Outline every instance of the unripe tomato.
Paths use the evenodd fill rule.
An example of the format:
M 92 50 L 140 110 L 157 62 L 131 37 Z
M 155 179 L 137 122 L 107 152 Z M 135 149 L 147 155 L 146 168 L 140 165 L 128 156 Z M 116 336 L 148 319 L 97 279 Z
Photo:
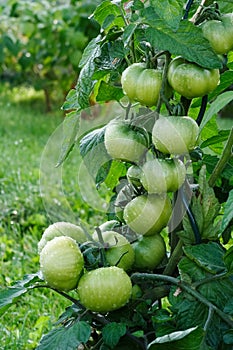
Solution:
M 142 168 L 136 165 L 132 165 L 127 171 L 127 173 L 126 175 L 129 182 L 130 183 L 135 187 L 140 187 L 142 186 L 141 182 Z
M 166 248 L 164 240 L 160 234 L 154 234 L 156 235 L 148 236 L 143 236 L 141 237 L 136 241 L 132 244 L 135 254 L 135 259 L 133 267 L 134 269 L 145 270 L 152 270 L 156 268 L 161 262 L 165 256 L 166 252 Z
M 220 79 L 220 74 L 218 69 L 207 69 L 200 66 L 195 63 L 189 62 L 179 56 L 172 60 L 168 68 L 168 76 L 167 74 L 168 81 L 172 88 L 176 91 L 181 95 L 189 99 L 206 95 L 213 91 L 219 83 Z
M 128 123 L 124 121 L 120 120 L 113 120 L 107 124 L 105 132 L 105 146 L 107 151 L 112 158 L 132 162 L 138 162 L 147 149 L 147 145 L 148 141 L 147 136 L 145 130 L 135 126 L 132 126 Z
M 154 159 L 150 160 L 143 164 L 142 168 L 141 183 L 148 193 L 159 193 L 177 191 L 181 186 L 184 182 L 186 174 L 186 169 L 184 164 L 181 160 L 177 159 Z
M 198 137 L 199 133 L 199 128 L 196 122 L 191 118 L 186 116 L 182 117 L 173 116 L 165 117 L 160 116 L 156 121 L 153 128 L 152 133 L 152 140 L 156 148 L 160 151 L 165 154 L 175 154 L 175 155 L 188 153 L 193 150 L 197 142 Z
M 84 260 L 81 252 L 77 243 L 72 238 L 64 236 L 54 238 L 45 245 L 40 254 L 40 267 L 44 278 L 51 287 L 63 291 L 68 291 L 76 288 L 78 281 L 83 270 L 84 264 Z
M 78 286 L 78 290 L 80 301 L 86 308 L 94 312 L 104 313 L 118 309 L 122 307 L 127 303 L 130 298 L 132 291 L 132 284 L 130 278 L 124 270 L 118 267 L 113 266 L 111 267 L 105 267 L 96 269 L 88 272 L 83 275 L 80 279 Z
M 56 237 L 63 236 L 67 236 L 72 238 L 78 243 L 84 243 L 86 240 L 86 236 L 84 231 L 80 226 L 67 222 L 55 222 L 46 228 L 38 244 L 38 252 L 40 253 L 46 244 L 51 240 Z
M 233 50 L 233 13 L 230 13 L 222 15 L 221 20 L 212 20 L 206 21 L 202 24 L 200 25 L 203 32 L 203 36 L 209 41 L 214 51 L 218 54 L 225 54 L 229 52 L 231 50 Z
M 170 199 L 165 195 L 161 196 L 153 194 L 145 194 L 139 196 L 135 198 L 127 204 L 124 210 L 124 219 L 127 225 L 135 232 L 146 236 L 153 235 L 160 232 L 167 225 L 170 218 L 172 212 L 172 208 Z
M 156 105 L 158 101 L 159 96 L 162 82 L 162 71 L 154 69 L 147 69 L 145 63 L 134 63 L 125 69 L 122 74 L 121 81 L 122 86 L 123 90 L 130 100 L 139 102 L 143 105 L 150 107 Z
M 104 231 L 103 233 L 102 231 L 102 236 L 103 240 L 106 245 L 105 255 L 107 260 L 108 264 L 112 266 L 116 266 L 125 269 L 123 270 L 128 270 L 132 267 L 134 260 L 134 251 L 130 243 L 127 239 L 127 238 L 120 234 L 120 233 L 113 231 Z M 93 235 L 93 239 L 97 241 L 99 240 L 96 231 Z

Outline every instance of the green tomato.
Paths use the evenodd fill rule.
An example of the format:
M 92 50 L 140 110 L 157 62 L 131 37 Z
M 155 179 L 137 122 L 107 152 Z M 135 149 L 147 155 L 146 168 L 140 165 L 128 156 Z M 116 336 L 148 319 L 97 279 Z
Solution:
M 68 222 L 57 222 L 50 225 L 50 226 L 46 228 L 38 244 L 38 252 L 40 253 L 46 244 L 51 240 L 56 237 L 63 236 L 67 236 L 72 238 L 78 243 L 83 243 L 87 240 L 86 237 L 85 233 L 81 227 Z
M 61 237 L 56 237 L 49 241 L 42 250 L 40 254 L 40 267 L 44 278 L 51 287 L 57 289 L 61 291 L 68 291 L 76 288 L 81 274 L 83 270 L 84 264 L 84 260 L 82 254 L 76 241 L 69 237 L 65 236 L 59 236 Z
M 121 222 L 125 223 L 123 215 L 124 209 L 128 202 L 130 202 L 135 195 L 134 194 L 132 191 L 132 187 L 128 184 L 125 184 L 118 193 L 115 200 L 114 205 L 115 210 L 115 214 L 120 221 Z
M 124 121 L 120 120 L 115 120 L 108 123 L 106 127 L 105 134 L 105 146 L 108 153 L 113 159 L 117 159 L 125 161 L 134 162 L 138 162 L 142 156 L 147 150 L 147 136 L 145 130 L 137 127 L 133 127 L 128 123 Z
M 113 231 L 104 231 L 103 233 L 102 231 L 102 236 L 103 240 L 106 245 L 105 255 L 107 263 L 112 266 L 116 266 L 125 269 L 123 270 L 128 270 L 132 267 L 134 260 L 134 251 L 130 243 L 127 239 L 127 238 L 120 234 L 120 233 Z M 96 241 L 100 241 L 97 234 L 96 231 L 93 235 L 93 239 Z
M 133 267 L 134 269 L 143 270 L 154 270 L 162 261 L 166 254 L 166 248 L 164 240 L 160 234 L 154 234 L 156 235 L 148 236 L 143 236 L 141 237 L 136 241 L 132 244 L 135 254 L 135 259 Z
M 143 105 L 145 105 L 149 107 L 154 106 L 157 104 L 160 92 L 162 81 L 162 71 L 154 69 L 147 69 L 145 63 L 134 63 L 125 69 L 122 74 L 121 81 L 122 86 L 123 90 L 130 100 L 139 102 Z
M 94 312 L 106 313 L 120 308 L 126 304 L 130 298 L 132 291 L 132 284 L 130 278 L 124 270 L 120 268 L 115 266 L 105 267 L 96 269 L 88 272 L 83 275 L 80 279 L 78 286 L 78 290 L 80 301 L 86 308 Z
M 227 13 L 229 14 L 224 14 L 221 18 L 221 20 L 212 20 L 206 21 L 202 24 L 200 25 L 203 32 L 203 36 L 209 41 L 214 51 L 218 54 L 225 54 L 232 50 L 233 50 L 233 13 Z
M 177 155 L 182 154 L 186 154 L 193 150 L 197 142 L 199 133 L 199 128 L 196 122 L 191 118 L 186 116 L 182 117 L 173 116 L 165 117 L 160 116 L 156 121 L 153 128 L 152 133 L 152 140 L 156 148 L 160 151 L 165 154 L 172 154 Z
M 195 63 L 192 63 L 187 61 L 181 57 L 177 57 L 172 60 L 168 68 L 168 81 L 172 88 L 176 91 L 181 95 L 189 99 L 206 95 L 213 91 L 219 83 L 220 79 L 220 74 L 218 69 L 207 69 L 200 66 Z
M 160 232 L 167 225 L 172 213 L 172 209 L 171 202 L 167 195 L 160 196 L 153 194 L 145 194 L 139 196 L 135 198 L 127 204 L 124 210 L 124 219 L 127 225 L 135 232 L 146 236 L 153 235 Z
M 141 179 L 142 171 L 141 167 L 140 167 L 136 165 L 132 165 L 127 171 L 127 173 L 126 175 L 129 182 L 130 183 L 135 187 L 139 187 L 138 188 L 142 186 Z
M 148 161 L 143 164 L 142 169 L 141 182 L 143 186 L 148 193 L 153 193 L 174 192 L 178 190 L 185 181 L 186 173 L 186 169 L 184 164 L 181 160 L 177 159 L 154 159 Z

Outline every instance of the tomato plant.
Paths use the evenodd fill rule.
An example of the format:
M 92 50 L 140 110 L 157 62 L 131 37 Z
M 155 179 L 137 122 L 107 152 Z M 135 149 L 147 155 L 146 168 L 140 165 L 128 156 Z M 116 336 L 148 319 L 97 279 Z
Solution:
M 63 105 L 66 114 L 57 168 L 69 159 L 70 151 L 79 151 L 83 161 L 78 167 L 80 185 L 78 189 L 92 210 L 85 220 L 77 219 L 77 223 L 85 231 L 86 241 L 78 244 L 83 260 L 83 275 L 71 286 L 66 286 L 66 266 L 59 278 L 57 269 L 72 258 L 72 253 L 66 254 L 69 249 L 58 249 L 55 257 L 53 249 L 45 254 L 57 239 L 77 243 L 68 237 L 57 237 L 47 242 L 41 252 L 42 260 L 41 272 L 26 276 L 14 286 L 0 292 L 0 311 L 4 312 L 22 296 L 33 288 L 51 288 L 72 303 L 61 316 L 53 329 L 42 337 L 38 345 L 37 350 L 75 349 L 79 348 L 108 350 L 126 346 L 147 350 L 180 349 L 232 350 L 232 313 L 233 267 L 232 262 L 233 196 L 232 157 L 233 131 L 231 127 L 222 127 L 221 110 L 233 100 L 233 93 L 230 89 L 233 79 L 233 58 L 231 50 L 220 58 L 204 35 L 201 23 L 232 12 L 232 4 L 228 1 L 202 3 L 180 0 L 176 1 L 156 0 L 144 1 L 134 0 L 130 2 L 105 0 L 96 7 L 91 18 L 98 23 L 100 31 L 86 46 L 79 64 L 80 74 L 76 85 L 69 92 Z M 130 251 L 130 246 L 134 251 L 134 265 L 126 271 L 118 266 L 110 266 L 113 252 L 120 264 Z M 159 91 L 157 81 L 140 79 L 151 69 L 161 72 Z M 93 103 L 99 108 L 100 115 L 84 120 L 81 113 L 88 114 Z M 53 278 L 50 282 L 42 265 L 46 259 L 53 265 L 48 265 Z M 49 284 L 61 277 L 64 288 Z M 172 94 L 167 93 L 168 83 L 175 89 Z M 73 276 L 79 275 L 80 271 L 71 268 Z M 91 223 L 94 218 L 96 222 L 95 228 Z M 156 100 L 151 98 L 156 90 Z M 132 76 L 126 77 L 135 68 Z M 66 291 L 74 287 L 71 294 Z

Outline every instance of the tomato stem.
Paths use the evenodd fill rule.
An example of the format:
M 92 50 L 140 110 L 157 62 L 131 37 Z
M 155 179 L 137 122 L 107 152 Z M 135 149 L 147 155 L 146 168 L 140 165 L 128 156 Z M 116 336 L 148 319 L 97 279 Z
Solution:
M 188 15 L 194 0 L 188 0 L 185 7 L 185 12 L 183 18 L 183 19 L 187 19 L 188 17 Z

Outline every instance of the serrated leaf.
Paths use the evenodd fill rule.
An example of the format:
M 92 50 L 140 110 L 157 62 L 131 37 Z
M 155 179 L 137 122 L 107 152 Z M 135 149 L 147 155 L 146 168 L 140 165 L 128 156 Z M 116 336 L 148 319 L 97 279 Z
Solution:
M 168 27 L 164 21 L 156 19 L 156 16 L 153 21 L 149 20 L 148 23 L 151 27 L 145 29 L 145 36 L 147 41 L 158 50 L 165 50 L 169 51 L 172 55 L 180 55 L 189 61 L 194 62 L 198 64 L 203 67 L 211 69 L 214 68 L 220 68 L 221 64 L 218 57 L 212 50 L 208 41 L 203 37 L 201 29 L 195 26 L 191 22 L 187 21 L 181 21 L 179 28 L 175 31 Z
M 12 286 L 7 289 L 1 290 L 0 291 L 0 315 L 1 315 L 13 304 L 17 302 L 19 298 L 27 292 L 34 287 L 37 282 L 42 281 L 40 277 L 40 273 L 36 273 L 38 274 L 34 274 L 26 275 L 23 280 L 19 281 Z
M 223 258 L 225 264 L 227 268 L 228 272 L 232 273 L 233 271 L 233 245 L 225 254 Z
M 108 324 L 102 329 L 102 334 L 104 343 L 110 347 L 111 349 L 115 348 L 121 337 L 125 335 L 126 331 L 126 326 L 124 323 L 120 323 L 112 322 Z
M 39 344 L 36 349 L 39 350 L 76 350 L 79 345 L 85 343 L 89 340 L 91 333 L 91 328 L 85 321 L 79 321 L 68 327 L 61 327 L 54 329 L 47 334 L 43 336 Z
M 90 42 L 85 49 L 81 60 L 80 61 L 80 65 L 81 69 L 76 87 L 78 103 L 83 110 L 89 106 L 89 98 L 95 84 L 95 82 L 92 77 L 95 71 L 95 59 L 100 56 L 101 52 L 100 44 L 101 36 L 99 36 L 90 41 Z
M 99 102 L 113 101 L 112 100 L 120 101 L 124 94 L 122 90 L 122 88 L 113 86 L 108 84 L 103 81 L 101 81 L 101 83 L 99 87 L 97 96 L 96 97 L 96 101 Z
M 205 278 L 206 278 L 206 276 L 207 272 L 197 265 L 196 262 L 191 259 L 191 260 L 187 257 L 183 257 L 180 261 L 178 265 L 179 272 L 181 277 L 182 281 L 189 283 L 201 280 Z
M 226 229 L 228 225 L 231 221 L 233 218 L 233 188 L 229 193 L 228 198 L 226 204 L 225 202 L 224 212 L 221 225 L 221 232 L 222 232 Z
M 148 345 L 148 349 L 151 350 L 167 350 L 169 347 L 173 350 L 180 350 L 184 349 L 195 350 L 200 350 L 200 347 L 203 340 L 204 335 L 204 331 L 200 328 L 196 327 L 194 327 L 181 331 L 177 331 L 155 339 L 155 340 Z
M 186 246 L 183 248 L 185 254 L 189 259 L 193 261 L 200 267 L 212 274 L 215 274 L 220 273 L 225 271 L 225 266 L 223 261 L 224 251 L 220 244 L 213 242 L 209 242 L 206 244 L 203 243 L 198 245 L 192 246 Z
M 184 5 L 182 0 L 150 0 L 150 3 L 154 10 L 158 16 L 163 18 L 168 26 L 169 26 L 173 29 L 177 29 L 179 26 L 179 24 L 183 14 L 183 5 Z
M 94 17 L 95 19 L 103 28 L 108 29 L 112 26 L 116 26 L 121 27 L 125 25 L 122 16 L 120 9 L 118 6 L 109 0 L 105 0 L 98 6 L 97 7 L 94 13 Z
M 80 105 L 78 103 L 77 93 L 75 89 L 71 89 L 68 94 L 67 93 L 66 99 L 62 106 L 63 111 L 64 110 L 68 110 L 79 109 L 80 107 Z
M 68 114 L 67 115 L 63 122 L 63 139 L 60 153 L 58 161 L 56 165 L 56 167 L 60 166 L 65 160 L 68 156 L 72 150 L 75 144 L 77 137 L 79 129 L 80 123 L 80 113 L 78 112 L 72 112 Z
M 103 128 L 96 129 L 92 131 L 83 137 L 80 142 L 80 153 L 86 166 L 88 171 L 95 181 L 98 174 L 102 166 L 103 166 L 111 160 L 111 158 L 108 154 L 105 147 L 104 142 L 105 127 L 101 127 Z M 109 169 L 108 167 L 107 165 L 107 169 Z
M 200 133 L 204 127 L 213 116 L 217 113 L 226 105 L 233 100 L 233 91 L 227 91 L 218 96 L 211 104 L 209 109 L 206 112 L 199 127 Z

